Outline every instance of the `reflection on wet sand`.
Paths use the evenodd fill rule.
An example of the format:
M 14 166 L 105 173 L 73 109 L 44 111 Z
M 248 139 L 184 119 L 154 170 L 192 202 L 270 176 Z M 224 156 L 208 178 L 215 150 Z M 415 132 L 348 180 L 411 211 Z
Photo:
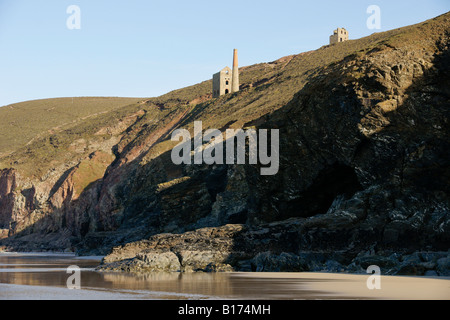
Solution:
M 244 297 L 248 299 L 281 299 L 304 298 L 312 293 L 311 291 L 303 292 L 299 281 L 292 281 L 288 279 L 261 279 L 239 277 L 234 274 L 222 273 L 168 273 L 134 274 L 100 272 L 92 271 L 100 260 L 79 259 L 73 256 L 52 256 L 32 255 L 28 256 L 16 255 L 0 255 L 0 283 L 24 285 L 65 287 L 68 276 L 64 269 L 71 265 L 76 265 L 82 268 L 81 277 L 81 288 L 93 288 L 105 290 L 140 291 L 146 291 L 166 293 L 172 293 L 227 298 L 231 299 Z

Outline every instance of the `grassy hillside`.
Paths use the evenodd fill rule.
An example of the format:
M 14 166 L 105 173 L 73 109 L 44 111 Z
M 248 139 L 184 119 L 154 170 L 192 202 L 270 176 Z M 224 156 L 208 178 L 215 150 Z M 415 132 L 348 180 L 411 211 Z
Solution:
M 25 145 L 38 136 L 42 136 L 46 134 L 51 130 L 60 130 L 71 126 L 79 122 L 95 116 L 136 102 L 143 99 L 134 98 L 78 97 L 76 98 L 59 98 L 29 101 L 5 106 L 0 108 L 0 156 L 7 154 Z

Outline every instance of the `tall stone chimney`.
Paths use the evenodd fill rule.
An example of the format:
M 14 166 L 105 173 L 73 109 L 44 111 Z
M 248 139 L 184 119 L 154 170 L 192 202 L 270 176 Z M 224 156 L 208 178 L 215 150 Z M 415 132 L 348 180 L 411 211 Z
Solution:
M 238 50 L 234 48 L 233 68 L 232 71 L 232 92 L 238 92 L 239 90 L 239 76 L 238 57 Z

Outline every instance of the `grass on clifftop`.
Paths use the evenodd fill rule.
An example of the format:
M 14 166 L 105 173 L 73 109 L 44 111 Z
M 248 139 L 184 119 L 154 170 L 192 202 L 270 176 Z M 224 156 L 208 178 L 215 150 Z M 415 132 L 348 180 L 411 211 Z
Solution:
M 34 138 L 48 134 L 50 129 L 56 131 L 73 125 L 86 119 L 142 100 L 138 98 L 95 97 L 94 97 L 78 97 L 74 98 L 61 98 L 37 100 L 30 101 L 4 106 L 0 108 L 0 157 L 9 153 L 27 144 Z

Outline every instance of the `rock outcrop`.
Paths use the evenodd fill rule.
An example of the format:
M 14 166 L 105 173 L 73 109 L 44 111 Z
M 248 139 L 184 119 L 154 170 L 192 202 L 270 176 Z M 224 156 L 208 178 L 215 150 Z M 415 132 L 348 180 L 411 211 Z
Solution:
M 372 265 L 378 265 L 384 275 L 409 275 L 450 276 L 450 255 L 448 251 L 439 252 L 419 251 L 409 253 L 405 250 L 377 250 L 375 245 L 364 249 L 359 246 L 347 247 L 338 246 L 325 248 L 321 245 L 312 246 L 300 244 L 307 243 L 312 231 L 320 224 L 328 239 L 337 240 L 329 235 L 335 227 L 332 222 L 338 217 L 334 214 L 327 214 L 321 217 L 296 218 L 252 228 L 242 225 L 228 225 L 220 227 L 205 228 L 181 234 L 162 234 L 153 236 L 149 239 L 131 243 L 116 248 L 104 258 L 97 270 L 104 271 L 117 271 L 138 273 L 153 272 L 229 272 L 233 271 L 250 272 L 335 272 L 366 273 L 367 268 Z M 347 221 L 347 227 L 355 227 L 351 219 L 342 217 L 341 222 Z

